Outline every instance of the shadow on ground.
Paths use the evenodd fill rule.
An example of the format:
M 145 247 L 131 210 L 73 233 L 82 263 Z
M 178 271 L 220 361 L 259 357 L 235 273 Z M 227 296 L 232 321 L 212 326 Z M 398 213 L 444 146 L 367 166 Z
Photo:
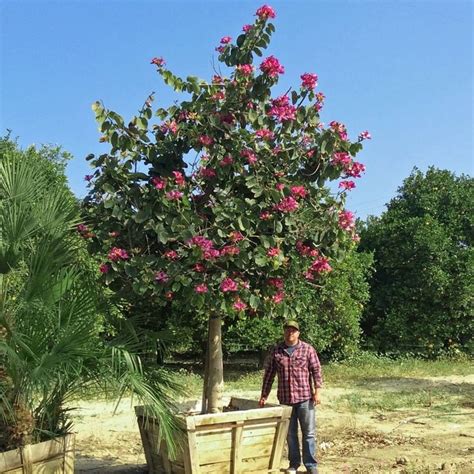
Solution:
M 75 469 L 75 473 L 84 474 L 95 474 L 102 473 L 109 474 L 107 473 L 122 474 L 147 473 L 147 466 L 143 464 L 123 464 L 117 465 L 120 460 L 116 458 L 95 458 L 78 455 L 76 458 Z

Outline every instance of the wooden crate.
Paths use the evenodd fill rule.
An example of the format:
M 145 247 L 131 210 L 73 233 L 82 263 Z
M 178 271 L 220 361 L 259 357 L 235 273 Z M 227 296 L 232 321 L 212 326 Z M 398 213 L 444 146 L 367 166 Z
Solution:
M 291 407 L 267 404 L 264 408 L 259 408 L 256 401 L 232 398 L 230 406 L 237 411 L 228 411 L 223 413 L 185 416 L 182 420 L 186 433 L 186 438 L 175 460 L 170 459 L 165 445 L 159 438 L 157 424 L 151 419 L 144 417 L 143 407 L 136 407 L 137 417 L 150 474 L 164 473 L 169 474 L 266 474 L 280 472 L 281 459 L 291 414 Z
M 52 440 L 30 445 L 9 451 L 0 453 L 0 473 L 9 474 L 74 474 L 74 434 L 69 434 Z

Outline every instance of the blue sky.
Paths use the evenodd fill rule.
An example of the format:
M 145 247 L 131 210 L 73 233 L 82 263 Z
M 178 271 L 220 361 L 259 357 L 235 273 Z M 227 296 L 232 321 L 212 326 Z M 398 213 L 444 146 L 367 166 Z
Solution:
M 380 214 L 414 166 L 424 170 L 430 165 L 472 175 L 473 169 L 473 3 L 467 0 L 325 1 L 286 1 L 267 2 L 277 11 L 276 30 L 268 53 L 277 56 L 286 70 L 275 93 L 298 86 L 300 73 L 314 72 L 319 75 L 319 90 L 326 94 L 326 105 L 322 112 L 323 122 L 338 120 L 346 124 L 352 138 L 367 128 L 373 136 L 357 159 L 367 165 L 367 172 L 349 198 L 347 207 L 361 217 Z M 22 146 L 45 143 L 59 144 L 75 156 L 67 171 L 71 188 L 79 197 L 86 194 L 84 175 L 91 172 L 84 158 L 88 153 L 103 153 L 107 149 L 98 143 L 99 136 L 91 108 L 92 101 L 98 100 L 127 118 L 134 115 L 151 91 L 156 91 L 156 105 L 169 106 L 173 98 L 149 63 L 153 56 L 163 56 L 171 70 L 181 76 L 194 75 L 207 79 L 213 74 L 214 49 L 223 35 L 237 37 L 243 24 L 252 23 L 255 11 L 263 2 L 257 1 L 63 0 L 49 1 L 1 0 L 0 133 L 10 128 Z

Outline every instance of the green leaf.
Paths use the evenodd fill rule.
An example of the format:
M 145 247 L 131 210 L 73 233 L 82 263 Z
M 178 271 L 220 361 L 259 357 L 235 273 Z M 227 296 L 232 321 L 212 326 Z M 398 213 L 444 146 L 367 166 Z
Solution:
M 239 35 L 236 41 L 237 46 L 240 47 L 244 44 L 246 37 L 246 35 L 242 34 L 240 35 Z
M 260 303 L 260 299 L 255 295 L 253 293 L 250 297 L 249 302 L 250 306 L 254 309 L 258 308 Z

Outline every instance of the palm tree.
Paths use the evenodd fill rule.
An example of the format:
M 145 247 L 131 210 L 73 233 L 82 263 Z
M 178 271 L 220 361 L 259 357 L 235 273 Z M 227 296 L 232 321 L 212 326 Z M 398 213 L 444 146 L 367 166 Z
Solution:
M 178 425 L 173 413 L 172 395 L 177 391 L 177 384 L 169 374 L 161 370 L 149 377 L 137 355 L 143 336 L 132 331 L 125 332 L 122 327 L 117 336 L 105 342 L 101 336 L 101 325 L 98 319 L 98 297 L 93 274 L 78 263 L 82 244 L 75 230 L 79 220 L 78 206 L 67 188 L 50 180 L 37 156 L 11 148 L 0 150 L 0 451 L 70 432 L 72 425 L 69 413 L 71 399 L 78 396 L 86 385 L 97 384 L 99 388 L 112 387 L 119 397 L 125 392 L 135 394 L 148 408 L 148 414 L 159 419 L 163 437 L 174 446 Z

